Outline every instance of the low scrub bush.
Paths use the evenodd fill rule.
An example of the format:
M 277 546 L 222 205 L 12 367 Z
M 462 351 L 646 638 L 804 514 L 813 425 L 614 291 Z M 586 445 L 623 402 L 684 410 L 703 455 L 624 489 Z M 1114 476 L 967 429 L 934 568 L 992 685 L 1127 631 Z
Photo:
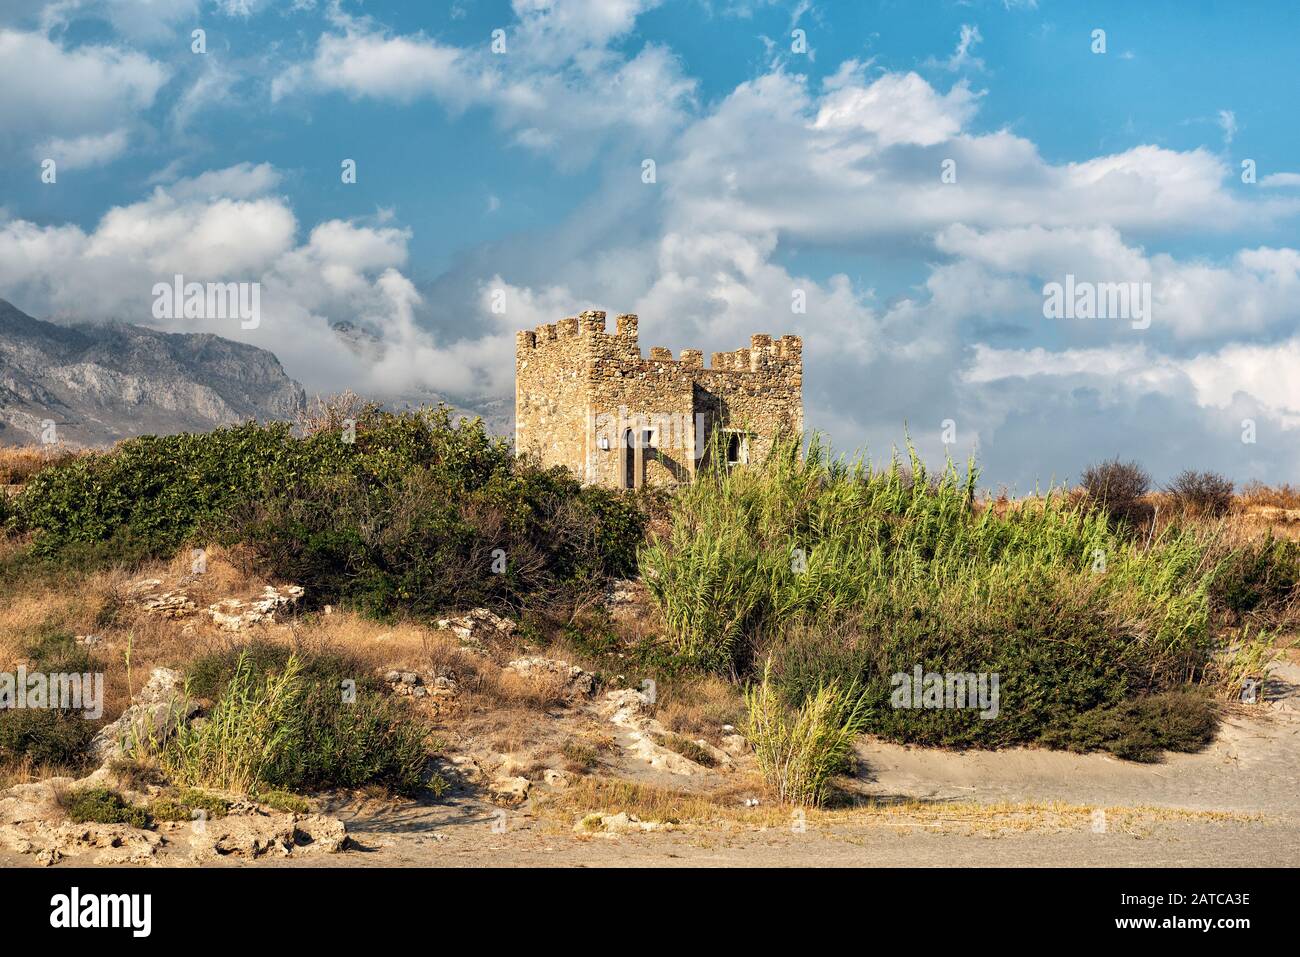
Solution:
M 1124 759 L 1147 762 L 1158 761 L 1164 751 L 1189 752 L 1200 750 L 1212 741 L 1217 727 L 1217 711 L 1210 697 L 1199 690 L 1179 689 L 1121 702 L 1116 705 L 1095 709 L 1075 716 L 1069 724 L 1046 735 L 1043 742 L 1050 746 L 1075 751 L 1106 750 Z
M 139 828 L 146 827 L 150 822 L 149 814 L 145 808 L 130 804 L 118 792 L 102 787 L 72 789 L 62 796 L 63 807 L 71 820 L 77 823 L 123 824 Z
M 287 813 L 304 814 L 310 812 L 310 803 L 301 796 L 280 790 L 270 790 L 257 793 L 255 797 L 259 803 L 276 810 Z
M 421 789 L 429 744 L 428 730 L 393 699 L 357 689 L 354 701 L 345 702 L 337 683 L 308 680 L 301 658 L 292 654 L 282 668 L 260 671 L 246 651 L 238 657 L 234 670 L 205 721 L 183 727 L 163 745 L 150 744 L 172 779 L 184 785 L 252 793 L 268 790 L 304 791 L 379 783 L 398 793 L 411 794 Z
M 828 796 L 831 778 L 849 768 L 854 738 L 867 727 L 867 704 L 856 684 L 843 688 L 835 681 L 820 685 L 796 710 L 789 710 L 772 682 L 769 667 L 765 667 L 761 681 L 747 689 L 745 696 L 747 711 L 744 732 L 754 749 L 761 773 L 769 787 L 781 801 L 798 805 L 817 806 L 824 804 Z
M 1186 470 L 1175 477 L 1165 489 L 1177 506 L 1187 513 L 1195 515 L 1219 516 L 1227 513 L 1232 506 L 1234 483 L 1218 473 Z
M 83 712 L 50 708 L 26 708 L 6 707 L 0 710 L 0 764 L 13 765 L 22 762 L 71 770 L 82 770 L 90 761 L 89 747 L 104 721 L 88 719 Z M 28 672 L 37 671 L 50 675 L 73 673 L 82 674 L 103 671 L 103 665 L 86 649 L 76 643 L 72 635 L 56 630 L 43 630 L 22 648 L 30 663 Z
M 89 762 L 90 745 L 102 722 L 88 720 L 79 712 L 67 712 L 55 709 L 7 708 L 0 712 L 0 763 L 11 765 L 25 760 L 37 766 L 43 765 L 72 770 L 83 769 Z
M 1115 523 L 1125 523 L 1131 527 L 1139 526 L 1151 518 L 1152 508 L 1144 499 L 1151 489 L 1151 478 L 1137 462 L 1123 462 L 1118 459 L 1108 461 L 1087 467 L 1081 477 L 1081 485 L 1089 504 L 1107 514 Z
M 253 674 L 262 674 L 283 670 L 296 653 L 290 645 L 254 638 L 245 643 L 206 653 L 192 660 L 186 670 L 187 689 L 192 696 L 210 701 L 217 701 L 239 668 L 242 659 Z M 314 650 L 308 653 L 297 654 L 298 666 L 305 682 L 338 690 L 345 679 L 355 682 L 358 691 L 380 692 L 384 684 L 361 659 L 334 650 Z
M 226 816 L 229 812 L 232 803 L 223 798 L 194 789 L 185 789 L 175 796 L 161 798 L 150 803 L 146 809 L 150 818 L 156 821 L 190 821 L 201 815 L 210 818 L 218 818 Z
M 1282 611 L 1284 606 L 1291 603 L 1300 579 L 1300 543 L 1286 539 L 1274 539 L 1271 533 L 1263 538 L 1250 540 L 1233 549 L 1218 564 L 1211 587 L 1211 595 L 1216 605 L 1236 617 Z
M 86 567 L 107 561 L 128 562 L 172 555 L 183 544 L 206 540 L 248 543 L 262 574 L 303 584 L 312 603 L 347 603 L 374 614 L 425 613 L 482 605 L 507 613 L 532 603 L 562 602 L 614 576 L 632 572 L 645 521 L 633 495 L 582 486 L 564 469 L 543 469 L 515 456 L 507 441 L 490 437 L 478 420 L 452 424 L 447 408 L 394 415 L 366 407 L 352 442 L 327 408 L 300 437 L 286 424 L 248 424 L 205 433 L 131 439 L 109 452 L 83 456 L 37 473 L 12 502 L 11 528 L 32 536 L 31 557 Z

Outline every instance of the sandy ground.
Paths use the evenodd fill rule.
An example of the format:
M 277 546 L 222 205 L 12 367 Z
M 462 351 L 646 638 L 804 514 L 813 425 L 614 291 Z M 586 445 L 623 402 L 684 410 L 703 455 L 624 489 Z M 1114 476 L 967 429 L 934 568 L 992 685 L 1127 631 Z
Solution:
M 681 867 L 734 866 L 1300 866 L 1300 715 L 1257 712 L 1255 716 L 1230 718 L 1216 743 L 1198 755 L 1173 755 L 1159 765 L 1134 765 L 1101 755 L 1074 755 L 1028 750 L 965 754 L 906 748 L 869 740 L 861 745 L 860 791 L 878 797 L 962 802 L 980 806 L 959 820 L 909 824 L 844 810 L 805 824 L 754 829 L 711 827 L 674 832 L 611 836 L 580 836 L 571 832 L 576 816 L 533 810 L 505 811 L 465 796 L 438 804 L 338 801 L 324 808 L 345 821 L 357 847 L 341 855 L 264 859 L 255 866 L 335 866 L 542 867 L 569 866 Z M 1108 808 L 1108 822 L 1123 808 L 1124 824 L 1101 827 L 1086 815 L 1062 826 L 1039 808 L 1054 802 Z M 982 826 L 980 807 L 1025 806 L 1024 816 L 1014 827 Z M 190 862 L 180 852 L 163 855 L 159 863 L 185 866 Z M 1159 809 L 1183 809 L 1191 815 L 1167 820 Z M 242 862 L 227 860 L 218 866 L 239 866 Z M 13 856 L 5 864 L 26 862 Z
M 439 803 L 327 798 L 321 810 L 344 820 L 356 846 L 343 854 L 261 859 L 251 866 L 293 867 L 422 866 L 468 867 L 641 866 L 1300 866 L 1300 665 L 1286 664 L 1266 706 L 1235 711 L 1227 717 L 1215 742 L 1202 753 L 1169 755 L 1160 764 L 1134 764 L 1100 754 L 1078 755 L 1028 749 L 966 753 L 904 747 L 866 738 L 859 746 L 859 772 L 848 788 L 885 805 L 909 801 L 935 808 L 936 816 L 895 816 L 851 808 L 762 827 L 735 822 L 635 835 L 578 835 L 572 829 L 581 813 L 547 807 L 545 785 L 535 786 L 537 797 L 522 809 L 506 812 L 465 792 Z M 621 775 L 653 784 L 683 786 L 683 779 L 624 768 Z M 159 853 L 159 865 L 191 866 L 186 850 L 176 846 Z M 0 866 L 30 865 L 33 857 L 0 852 Z M 225 858 L 217 866 L 247 866 L 247 862 Z M 1061 814 L 1055 801 L 1076 809 Z

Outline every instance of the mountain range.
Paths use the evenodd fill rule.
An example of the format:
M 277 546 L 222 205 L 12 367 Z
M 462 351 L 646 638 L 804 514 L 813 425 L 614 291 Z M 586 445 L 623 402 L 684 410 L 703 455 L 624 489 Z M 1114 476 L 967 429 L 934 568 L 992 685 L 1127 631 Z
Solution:
M 214 427 L 249 420 L 293 419 L 305 404 L 304 388 L 288 376 L 272 352 L 210 334 L 161 332 L 120 322 L 62 324 L 36 319 L 0 299 L 0 445 L 35 444 L 51 438 L 72 446 L 98 446 L 136 435 L 208 430 Z

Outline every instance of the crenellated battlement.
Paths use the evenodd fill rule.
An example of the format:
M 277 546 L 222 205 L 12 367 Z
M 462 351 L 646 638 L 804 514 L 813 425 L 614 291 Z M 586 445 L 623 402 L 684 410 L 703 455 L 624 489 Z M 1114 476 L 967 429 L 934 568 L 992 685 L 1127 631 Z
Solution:
M 692 477 L 710 433 L 719 429 L 744 436 L 745 457 L 764 454 L 776 432 L 802 430 L 802 340 L 797 336 L 752 335 L 749 346 L 732 351 L 712 353 L 707 368 L 702 350 L 686 348 L 676 358 L 670 349 L 654 345 L 643 355 L 638 336 L 639 318 L 633 314 L 617 315 L 612 333 L 607 329 L 606 312 L 593 310 L 517 333 L 516 447 L 521 451 L 535 451 L 548 464 L 565 464 L 589 481 L 620 485 L 635 472 L 637 486 L 644 480 L 685 481 Z M 625 421 L 628 414 L 656 422 L 666 415 L 676 422 L 691 421 L 688 462 L 665 455 L 637 456 L 634 468 L 620 452 L 616 468 L 608 454 L 620 440 L 600 433 L 596 421 Z M 661 441 L 662 428 L 648 427 L 635 433 L 650 442 Z
M 602 311 L 586 311 L 575 317 L 569 317 L 554 323 L 541 324 L 536 329 L 517 331 L 517 358 L 524 360 L 529 349 L 569 354 L 575 362 L 595 360 L 634 362 L 642 369 L 673 364 L 689 370 L 704 370 L 703 351 L 696 349 L 683 349 L 679 358 L 674 358 L 671 349 L 659 346 L 650 347 L 648 355 L 642 355 L 638 335 L 639 318 L 634 314 L 618 315 L 614 333 L 607 332 L 606 312 Z M 802 367 L 802 342 L 800 337 L 787 335 L 775 340 L 769 334 L 754 334 L 748 347 L 728 352 L 712 352 L 708 367 L 710 371 L 725 372 L 800 371 Z

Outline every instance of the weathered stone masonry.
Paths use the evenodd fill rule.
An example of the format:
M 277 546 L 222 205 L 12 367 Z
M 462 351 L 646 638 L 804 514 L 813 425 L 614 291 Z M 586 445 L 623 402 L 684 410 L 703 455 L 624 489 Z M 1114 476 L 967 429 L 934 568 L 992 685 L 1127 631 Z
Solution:
M 687 482 L 705 465 L 718 436 L 730 463 L 759 461 L 766 456 L 776 435 L 802 431 L 802 343 L 798 336 L 753 335 L 749 348 L 713 353 L 708 369 L 699 350 L 685 349 L 676 360 L 668 349 L 653 347 L 647 359 L 640 352 L 636 315 L 618 315 L 614 334 L 606 332 L 606 313 L 593 311 L 517 334 L 516 373 L 516 449 L 537 456 L 544 465 L 567 465 L 585 482 L 620 487 Z

